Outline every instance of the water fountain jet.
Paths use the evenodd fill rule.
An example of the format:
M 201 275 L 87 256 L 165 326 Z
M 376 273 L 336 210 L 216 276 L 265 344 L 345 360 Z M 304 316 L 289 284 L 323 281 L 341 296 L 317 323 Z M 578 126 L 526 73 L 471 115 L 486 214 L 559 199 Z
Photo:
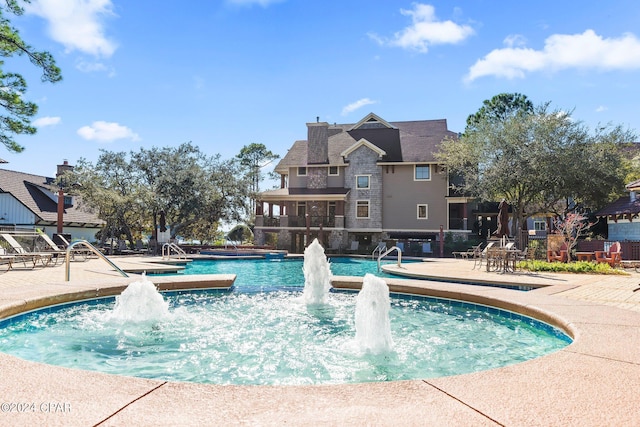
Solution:
M 384 280 L 371 274 L 365 274 L 362 287 L 356 299 L 355 319 L 356 335 L 356 341 L 361 351 L 373 354 L 382 354 L 390 352 L 393 346 L 389 316 L 390 307 L 389 288 Z
M 312 243 L 305 249 L 304 254 L 303 272 L 305 280 L 303 292 L 303 298 L 307 305 L 316 305 L 325 304 L 327 294 L 331 286 L 330 281 L 331 275 L 330 266 L 325 254 L 324 249 L 317 239 L 314 239 Z
M 144 275 L 140 280 L 130 283 L 124 291 L 120 295 L 116 297 L 116 303 L 111 314 L 111 318 L 115 320 L 139 323 L 148 322 L 157 322 L 166 319 L 169 314 L 168 304 L 157 290 L 154 284 Z

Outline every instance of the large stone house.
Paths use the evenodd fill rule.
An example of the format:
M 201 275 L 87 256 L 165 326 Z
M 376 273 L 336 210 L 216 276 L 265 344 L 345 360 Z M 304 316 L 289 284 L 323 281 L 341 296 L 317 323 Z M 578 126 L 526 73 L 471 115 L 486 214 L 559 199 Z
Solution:
M 389 122 L 372 113 L 355 124 L 331 124 L 319 121 L 307 124 L 307 140 L 296 141 L 274 170 L 281 175 L 281 189 L 261 192 L 256 209 L 255 237 L 257 245 L 276 241 L 278 248 L 300 253 L 312 238 L 319 238 L 326 249 L 371 252 L 379 242 L 400 243 L 408 253 L 423 255 L 436 250 L 442 231 L 468 235 L 478 214 L 472 209 L 478 207 L 465 197 L 457 196 L 450 190 L 447 172 L 433 157 L 444 137 L 456 138 L 457 134 L 447 129 L 446 119 L 432 120 Z
M 19 229 L 26 230 L 40 229 L 50 236 L 58 233 L 59 217 L 63 218 L 60 224 L 61 233 L 72 239 L 85 239 L 94 242 L 96 232 L 103 227 L 104 221 L 100 220 L 96 213 L 80 206 L 79 199 L 75 196 L 62 194 L 62 211 L 58 213 L 59 203 L 59 193 L 55 185 L 55 178 L 36 175 L 4 169 L 0 169 L 0 229 L 11 230 Z M 57 167 L 59 173 L 72 168 L 66 161 Z

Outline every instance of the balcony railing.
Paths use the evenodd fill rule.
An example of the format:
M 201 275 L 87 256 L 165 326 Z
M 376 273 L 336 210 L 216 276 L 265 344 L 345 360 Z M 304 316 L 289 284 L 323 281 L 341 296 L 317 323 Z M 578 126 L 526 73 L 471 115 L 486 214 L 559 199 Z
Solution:
M 315 216 L 313 214 L 310 218 L 310 227 L 320 227 L 320 225 L 325 228 L 335 227 L 335 216 Z M 288 227 L 296 227 L 303 228 L 307 226 L 306 220 L 306 216 L 292 216 L 288 217 Z M 265 216 L 263 219 L 263 227 L 280 227 L 280 217 L 269 217 Z
M 263 225 L 266 227 L 280 227 L 280 217 L 269 217 L 265 216 L 263 219 Z

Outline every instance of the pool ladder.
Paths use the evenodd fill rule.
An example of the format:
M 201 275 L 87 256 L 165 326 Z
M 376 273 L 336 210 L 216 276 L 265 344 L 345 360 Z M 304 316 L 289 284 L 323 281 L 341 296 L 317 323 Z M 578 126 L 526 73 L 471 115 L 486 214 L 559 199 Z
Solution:
M 401 267 L 402 252 L 400 248 L 396 246 L 394 246 L 379 255 L 377 260 L 378 272 L 380 272 L 381 268 L 381 259 L 388 255 L 390 253 L 396 250 L 398 254 L 397 261 L 397 262 L 398 267 Z
M 184 250 L 174 243 L 165 243 L 162 248 L 162 259 L 170 260 L 171 256 L 172 250 L 176 253 L 179 260 L 187 260 L 187 255 Z
M 93 253 L 106 262 L 111 266 L 123 276 L 125 277 L 129 277 L 125 272 L 118 267 L 110 260 L 100 251 L 94 246 L 86 240 L 79 240 L 69 245 L 66 250 L 65 261 L 65 281 L 70 281 L 70 268 L 71 252 L 73 248 L 80 245 L 84 246 Z

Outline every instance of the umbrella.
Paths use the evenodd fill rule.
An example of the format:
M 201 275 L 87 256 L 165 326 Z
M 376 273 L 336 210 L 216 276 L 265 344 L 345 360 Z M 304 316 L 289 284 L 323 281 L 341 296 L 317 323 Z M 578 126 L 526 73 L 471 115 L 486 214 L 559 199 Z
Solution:
M 498 216 L 498 226 L 496 231 L 494 234 L 499 237 L 508 236 L 509 234 L 509 204 L 503 199 L 500 203 L 498 207 L 499 211 Z
M 167 231 L 166 224 L 166 218 L 164 210 L 160 211 L 160 215 L 159 224 L 160 232 L 165 232 Z

